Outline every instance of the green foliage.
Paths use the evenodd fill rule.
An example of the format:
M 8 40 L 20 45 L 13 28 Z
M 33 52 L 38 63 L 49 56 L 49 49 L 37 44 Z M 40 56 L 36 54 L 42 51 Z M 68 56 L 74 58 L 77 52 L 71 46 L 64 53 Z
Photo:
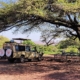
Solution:
M 71 0 L 58 0 L 58 5 L 63 7 L 63 9 L 67 12 L 71 12 L 69 11 L 74 12 L 76 12 L 77 8 L 78 9 L 80 5 L 80 0 L 73 0 L 75 1 Z
M 59 11 L 57 11 L 59 7 L 60 10 L 60 8 L 66 12 L 66 11 L 69 12 L 69 11 L 74 12 L 80 7 L 80 0 L 77 0 L 74 4 L 70 3 L 69 3 L 65 0 L 61 0 L 53 1 L 51 4 L 54 9 L 54 6 L 56 10 L 52 12 L 49 10 L 44 8 L 48 7 L 48 4 L 49 0 L 19 0 L 14 3 L 12 3 L 8 4 L 4 2 L 0 2 L 0 4 L 2 7 L 0 9 L 0 16 L 3 17 L 5 16 L 7 20 L 8 21 L 10 21 L 7 23 L 12 23 L 20 19 L 21 20 L 23 16 L 24 20 L 25 20 L 24 16 L 26 16 L 26 20 L 27 20 L 29 16 L 33 15 L 42 17 L 47 19 L 48 18 L 50 17 L 50 14 L 52 18 L 54 18 L 53 14 L 56 14 L 56 11 L 58 15 L 59 13 Z M 14 18 L 11 17 L 13 17 L 12 13 L 13 15 L 14 13 Z M 15 17 L 15 21 L 13 21 L 14 19 Z
M 36 47 L 38 52 L 43 52 L 44 54 L 44 45 L 35 44 L 37 45 L 35 45 Z
M 36 45 L 33 41 L 29 40 L 25 40 L 24 42 L 23 40 L 23 44 L 29 45 L 33 46 Z
M 78 49 L 74 47 L 70 46 L 66 48 L 65 51 L 66 52 L 77 53 L 78 53 Z
M 43 46 L 42 44 L 44 54 L 54 54 L 61 53 L 61 49 L 59 49 L 55 46 L 53 45 L 47 46 Z
M 0 36 L 0 48 L 3 48 L 3 43 L 7 41 L 9 41 L 9 39 L 3 36 Z
M 46 4 L 47 0 L 42 1 L 44 0 L 19 0 L 18 4 L 17 2 L 17 7 L 18 5 L 20 9 L 21 7 L 21 11 L 19 11 L 24 13 L 31 14 L 36 14 L 41 16 L 45 16 L 45 10 L 44 12 L 45 2 Z M 25 10 L 25 11 L 24 12 L 24 10 Z
M 78 53 L 78 47 L 80 47 L 80 43 L 79 39 L 73 40 L 70 38 L 68 39 L 67 39 L 63 41 L 60 42 L 57 46 L 58 49 L 62 49 L 66 52 L 74 53 Z
M 44 54 L 57 54 L 51 51 L 44 51 Z
M 44 51 L 49 51 L 49 52 L 53 51 L 53 46 L 52 45 L 50 46 L 42 46 L 42 47 Z
M 73 46 L 80 46 L 80 42 L 79 39 L 74 40 L 69 38 L 70 39 L 67 39 L 63 41 L 62 41 L 56 46 L 60 49 L 64 49 L 67 48 L 67 47 L 72 45 Z
M 61 54 L 61 50 L 57 49 L 56 51 L 44 51 L 44 54 Z
M 35 45 L 36 46 L 38 51 L 43 52 L 45 54 L 61 54 L 63 50 L 66 52 L 74 53 L 78 53 L 78 48 L 80 45 L 80 43 L 78 39 L 75 40 L 75 41 L 71 39 L 67 39 L 63 41 L 62 41 L 57 45 L 52 45 L 48 46 L 40 45 L 36 44 L 30 40 L 29 41 L 25 41 L 23 42 L 24 44 L 33 45 L 34 46 Z

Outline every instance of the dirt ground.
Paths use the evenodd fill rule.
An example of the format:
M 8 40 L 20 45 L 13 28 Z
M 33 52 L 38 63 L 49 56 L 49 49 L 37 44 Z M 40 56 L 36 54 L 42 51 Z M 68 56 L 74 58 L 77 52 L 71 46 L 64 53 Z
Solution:
M 43 61 L 35 62 L 37 61 L 30 62 L 20 63 L 16 62 L 12 64 L 10 63 L 6 60 L 0 60 L 0 80 L 80 80 L 80 62 L 60 62 L 54 61 L 53 56 L 52 57 L 50 56 L 46 56 Z

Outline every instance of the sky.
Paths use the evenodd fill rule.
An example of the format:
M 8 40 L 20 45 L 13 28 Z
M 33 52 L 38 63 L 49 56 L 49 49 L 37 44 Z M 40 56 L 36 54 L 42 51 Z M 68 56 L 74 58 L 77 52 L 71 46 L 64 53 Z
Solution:
M 32 32 L 32 33 L 28 35 L 27 33 L 23 34 L 19 33 L 13 34 L 13 29 L 12 29 L 8 31 L 1 32 L 0 35 L 8 38 L 11 40 L 13 38 L 27 38 L 32 40 L 33 41 L 40 41 L 40 34 L 41 36 L 40 32 Z
M 19 34 L 15 33 L 17 34 L 13 34 L 13 29 L 10 29 L 12 30 L 2 32 L 1 34 L 0 32 L 0 36 L 2 36 L 6 37 L 10 40 L 12 40 L 12 38 L 23 38 L 30 39 L 37 44 L 45 44 L 39 40 L 41 39 L 40 38 L 41 34 L 40 32 L 32 32 L 32 33 L 28 35 L 29 34 L 25 34 L 17 33 Z M 55 39 L 54 42 L 55 44 L 62 40 L 61 38 L 57 38 L 59 39 Z

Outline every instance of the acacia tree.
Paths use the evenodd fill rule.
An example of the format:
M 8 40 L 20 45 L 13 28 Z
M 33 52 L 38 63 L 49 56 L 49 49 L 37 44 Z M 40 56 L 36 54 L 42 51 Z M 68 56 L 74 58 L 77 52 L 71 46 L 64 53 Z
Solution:
M 18 30 L 20 30 L 24 32 L 37 28 L 39 28 L 40 24 L 42 24 L 46 22 L 46 24 L 49 23 L 54 25 L 59 28 L 60 26 L 64 26 L 66 28 L 73 29 L 71 30 L 66 31 L 71 35 L 75 36 L 75 39 L 77 36 L 80 40 L 80 17 L 79 19 L 80 15 L 80 0 L 17 0 L 16 2 L 11 4 L 11 3 L 9 4 L 1 2 L 0 3 L 1 7 L 0 5 L 0 31 L 3 31 L 8 30 L 14 27 L 16 28 L 16 32 Z M 72 32 L 75 31 L 75 33 Z M 29 26 L 26 26 L 27 25 Z
M 52 31 L 47 30 L 43 30 L 41 34 L 41 38 L 40 36 L 42 43 L 43 41 L 46 45 L 47 46 L 54 44 L 54 37 L 52 33 L 50 32 Z
M 55 40 L 58 38 L 65 38 L 71 35 L 67 34 L 67 29 L 63 28 L 55 28 L 57 27 L 53 28 L 50 27 L 42 30 L 41 31 L 41 36 L 40 37 L 41 41 L 45 43 L 47 47 L 48 46 L 54 44 L 55 44 Z

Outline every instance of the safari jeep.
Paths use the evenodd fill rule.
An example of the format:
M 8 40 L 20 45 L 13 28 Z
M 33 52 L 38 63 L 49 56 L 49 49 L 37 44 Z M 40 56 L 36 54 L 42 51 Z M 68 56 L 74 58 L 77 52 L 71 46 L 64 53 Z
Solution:
M 25 60 L 30 61 L 35 59 L 39 61 L 42 60 L 43 56 L 43 53 L 39 51 L 37 51 L 36 47 L 28 46 L 30 45 L 25 45 L 20 43 L 12 42 L 6 42 L 3 44 L 3 48 L 4 49 L 0 50 L 0 55 L 5 58 L 9 60 L 8 61 L 12 63 L 13 62 L 16 60 L 20 60 L 20 62 L 24 62 Z

